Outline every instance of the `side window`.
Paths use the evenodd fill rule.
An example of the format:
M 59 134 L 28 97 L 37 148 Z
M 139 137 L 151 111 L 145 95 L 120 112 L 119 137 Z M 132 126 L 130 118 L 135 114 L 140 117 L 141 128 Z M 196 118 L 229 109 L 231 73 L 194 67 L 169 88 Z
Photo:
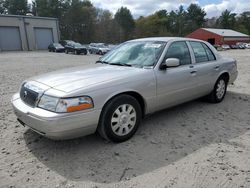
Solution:
M 214 61 L 215 60 L 215 56 L 211 50 L 207 45 L 203 43 L 204 44 L 202 44 L 207 54 L 209 61 Z
M 196 61 L 196 63 L 204 62 L 209 61 L 206 50 L 204 48 L 202 44 L 203 43 L 197 42 L 190 42 L 190 44 L 193 49 L 194 54 Z
M 191 64 L 191 58 L 189 50 L 187 45 L 185 41 L 176 41 L 178 42 L 173 42 L 169 47 L 167 52 L 166 55 L 165 59 L 170 58 L 176 58 L 180 60 L 180 64 L 182 65 Z

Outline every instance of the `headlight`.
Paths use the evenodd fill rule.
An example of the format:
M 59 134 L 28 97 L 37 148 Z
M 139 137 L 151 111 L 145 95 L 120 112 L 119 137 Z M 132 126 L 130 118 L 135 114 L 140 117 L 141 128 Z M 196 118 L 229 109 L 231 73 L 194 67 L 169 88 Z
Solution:
M 61 98 L 63 99 L 47 96 L 48 95 L 43 95 L 38 105 L 38 107 L 48 110 L 61 113 L 66 112 L 73 112 L 82 110 L 89 109 L 94 107 L 93 102 L 91 98 L 87 96 L 71 98 Z
M 86 96 L 87 97 L 83 96 L 85 97 L 70 98 L 60 99 L 57 106 L 56 111 L 57 112 L 71 112 L 83 110 L 93 108 L 94 106 L 91 98 Z
M 59 99 L 60 98 L 50 97 L 52 96 L 43 95 L 40 100 L 38 106 L 39 107 L 50 111 L 54 111 L 54 112 L 56 111 L 56 107 L 58 103 Z

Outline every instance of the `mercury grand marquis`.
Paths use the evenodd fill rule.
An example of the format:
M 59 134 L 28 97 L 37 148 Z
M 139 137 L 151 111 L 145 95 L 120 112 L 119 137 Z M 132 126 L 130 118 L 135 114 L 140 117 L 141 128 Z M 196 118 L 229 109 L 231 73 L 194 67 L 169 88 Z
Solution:
M 15 113 L 20 123 L 27 126 L 34 131 L 42 135 L 52 139 L 68 139 L 91 134 L 97 131 L 104 138 L 116 142 L 122 142 L 132 137 L 135 133 L 143 117 L 148 114 L 195 99 L 202 97 L 213 103 L 220 103 L 224 98 L 228 85 L 234 82 L 238 74 L 236 61 L 234 59 L 222 57 L 209 43 L 199 40 L 184 38 L 145 38 L 128 41 L 122 44 L 102 57 L 96 62 L 92 64 L 80 67 L 76 67 L 45 74 L 28 79 L 22 83 L 20 91 L 13 96 L 12 103 Z

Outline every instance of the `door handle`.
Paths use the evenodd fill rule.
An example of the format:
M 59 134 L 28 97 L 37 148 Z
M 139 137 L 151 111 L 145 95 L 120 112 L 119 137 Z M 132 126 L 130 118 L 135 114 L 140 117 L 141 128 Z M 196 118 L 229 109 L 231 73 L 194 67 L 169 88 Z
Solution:
M 216 70 L 217 70 L 221 67 L 218 65 L 213 68 Z
M 195 70 L 190 72 L 192 74 L 194 74 L 198 72 Z

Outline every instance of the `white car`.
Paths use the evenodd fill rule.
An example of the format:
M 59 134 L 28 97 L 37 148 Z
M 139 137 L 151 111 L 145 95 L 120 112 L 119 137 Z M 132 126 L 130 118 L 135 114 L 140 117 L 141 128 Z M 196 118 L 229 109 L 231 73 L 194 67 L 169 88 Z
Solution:
M 250 49 L 250 43 L 246 44 L 245 43 L 245 48 Z

